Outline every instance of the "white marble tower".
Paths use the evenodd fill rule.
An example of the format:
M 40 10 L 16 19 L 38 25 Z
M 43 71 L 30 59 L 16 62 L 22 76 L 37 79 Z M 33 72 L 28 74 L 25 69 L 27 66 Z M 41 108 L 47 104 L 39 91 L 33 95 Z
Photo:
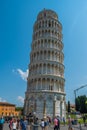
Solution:
M 58 16 L 55 11 L 43 9 L 38 15 L 35 23 L 33 29 L 32 47 L 31 51 L 30 56 L 29 73 L 27 81 L 27 89 L 25 95 L 24 109 L 24 113 L 27 115 L 31 112 L 35 112 L 38 117 L 40 118 L 44 117 L 49 116 L 53 117 L 57 115 L 61 117 L 65 116 L 65 110 L 66 112 L 65 105 L 65 94 L 64 87 L 65 83 L 64 74 L 64 68 L 65 68 L 63 63 L 64 59 L 63 47 L 62 38 L 62 26 L 58 19 Z

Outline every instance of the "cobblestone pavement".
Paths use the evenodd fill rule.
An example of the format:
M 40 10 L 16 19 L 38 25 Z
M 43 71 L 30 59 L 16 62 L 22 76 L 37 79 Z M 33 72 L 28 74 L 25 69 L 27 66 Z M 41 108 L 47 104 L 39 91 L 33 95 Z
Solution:
M 87 125 L 85 128 L 83 124 L 81 127 L 81 129 L 79 125 L 73 125 L 73 129 L 76 130 L 87 130 Z M 60 128 L 60 130 L 68 130 L 68 126 L 66 124 L 65 126 L 61 125 Z M 4 130 L 9 130 L 8 123 L 5 123 L 3 129 Z M 54 126 L 51 126 L 47 129 L 50 130 L 54 130 L 53 127 Z M 37 130 L 42 130 L 41 129 L 41 126 L 40 128 L 39 126 Z M 34 128 L 30 129 L 27 130 L 35 130 L 37 129 L 32 129 Z

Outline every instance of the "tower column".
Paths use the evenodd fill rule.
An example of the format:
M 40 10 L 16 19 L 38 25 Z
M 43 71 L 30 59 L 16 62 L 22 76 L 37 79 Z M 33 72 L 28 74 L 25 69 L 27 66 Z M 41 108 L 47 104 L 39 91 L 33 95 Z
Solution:
M 62 107 L 63 101 L 61 99 L 60 104 L 60 115 L 62 118 L 62 111 L 63 105 Z
M 53 105 L 53 119 L 56 115 L 56 96 L 54 96 Z
M 46 99 L 44 99 L 43 111 L 43 118 L 46 119 Z

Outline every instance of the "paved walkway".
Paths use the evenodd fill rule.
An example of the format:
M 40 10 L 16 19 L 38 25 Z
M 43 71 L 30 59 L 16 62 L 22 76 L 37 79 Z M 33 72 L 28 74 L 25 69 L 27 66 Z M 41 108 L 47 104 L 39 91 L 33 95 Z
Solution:
M 87 130 L 87 125 L 85 128 L 83 124 L 80 129 L 79 123 L 78 125 L 73 125 L 74 130 Z M 61 125 L 60 130 L 68 130 L 68 126 L 66 124 L 65 126 Z M 4 126 L 3 130 L 9 130 L 8 123 L 5 123 Z M 49 130 L 54 130 L 53 127 L 54 126 L 50 126 L 48 129 Z M 39 126 L 37 130 L 41 130 L 41 126 L 40 128 Z M 30 129 L 33 130 L 35 129 Z M 29 129 L 28 128 L 28 130 L 29 130 Z

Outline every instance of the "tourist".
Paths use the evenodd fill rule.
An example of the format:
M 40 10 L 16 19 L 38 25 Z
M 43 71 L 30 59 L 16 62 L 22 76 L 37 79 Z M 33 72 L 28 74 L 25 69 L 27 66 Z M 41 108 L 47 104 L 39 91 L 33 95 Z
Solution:
M 12 117 L 9 122 L 9 129 L 12 130 L 13 121 Z
M 60 120 L 61 120 L 59 116 L 57 116 L 58 124 L 58 129 L 60 129 Z
M 69 115 L 68 120 L 68 130 L 72 130 L 72 121 Z
M 41 125 L 42 130 L 45 130 L 45 123 L 43 118 L 41 121 L 40 127 Z
M 1 117 L 0 120 L 0 130 L 3 130 L 3 126 L 5 121 L 3 117 Z
M 14 117 L 12 125 L 12 130 L 17 130 L 17 121 Z
M 63 123 L 65 127 L 65 121 L 66 123 L 65 118 L 65 117 L 63 117 Z
M 20 130 L 27 130 L 28 124 L 28 119 L 27 121 L 26 116 L 24 116 L 23 119 L 20 120 Z
M 45 129 L 46 130 L 48 130 L 49 120 L 50 119 L 46 118 L 44 123 Z
M 58 120 L 56 116 L 54 119 L 54 130 L 58 130 Z

